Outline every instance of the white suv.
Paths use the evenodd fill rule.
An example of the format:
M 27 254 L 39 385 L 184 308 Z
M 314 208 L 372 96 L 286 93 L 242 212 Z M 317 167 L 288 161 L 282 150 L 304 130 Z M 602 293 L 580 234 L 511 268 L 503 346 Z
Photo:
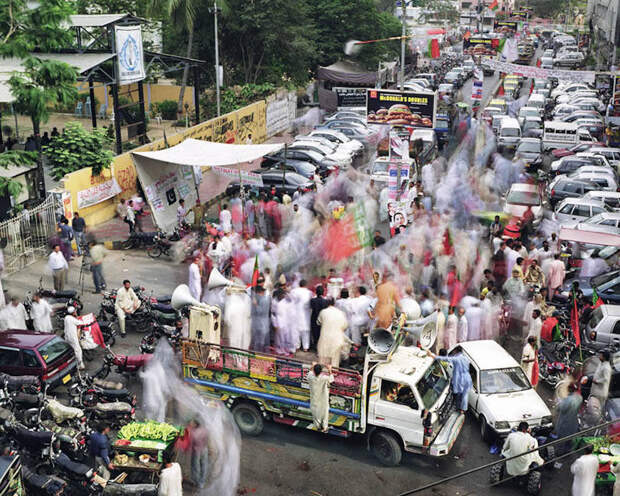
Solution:
M 608 211 L 608 209 L 602 201 L 593 200 L 582 197 L 580 198 L 566 198 L 558 205 L 553 215 L 553 219 L 561 225 L 561 227 L 574 228 L 577 224 L 586 220 L 595 215 Z

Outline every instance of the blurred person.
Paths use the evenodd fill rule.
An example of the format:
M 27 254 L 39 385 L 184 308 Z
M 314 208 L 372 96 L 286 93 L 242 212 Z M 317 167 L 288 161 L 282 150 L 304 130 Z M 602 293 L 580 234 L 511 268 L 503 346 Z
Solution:
M 83 359 L 82 349 L 79 340 L 79 332 L 78 327 L 82 325 L 82 323 L 79 319 L 75 317 L 75 307 L 71 306 L 67 308 L 67 314 L 64 318 L 64 339 L 73 349 L 79 370 L 85 370 Z
M 201 256 L 195 256 L 192 262 L 189 267 L 189 279 L 188 284 L 192 297 L 196 299 L 196 300 L 200 300 L 202 295 L 202 286 L 201 261 Z
M 372 303 L 372 298 L 367 293 L 366 287 L 360 286 L 357 290 L 358 296 L 351 301 L 352 307 L 351 321 L 350 322 L 351 338 L 354 344 L 358 346 L 362 344 L 362 336 L 364 332 L 368 328 L 370 321 L 369 311 Z
M 328 306 L 321 311 L 318 316 L 317 321 L 321 326 L 317 349 L 319 359 L 322 363 L 329 364 L 333 367 L 338 367 L 340 362 L 341 356 L 348 341 L 345 334 L 348 324 L 345 313 L 334 306 L 334 300 L 330 298 L 328 300 Z
M 49 333 L 53 332 L 53 326 L 51 321 L 51 317 L 53 310 L 50 304 L 45 299 L 41 298 L 40 292 L 33 295 L 30 313 L 33 323 L 33 327 L 35 331 Z
M 163 468 L 160 474 L 158 496 L 183 496 L 182 485 L 183 478 L 180 465 L 176 462 L 172 462 L 172 456 L 168 451 L 164 451 L 163 456 Z
M 609 394 L 609 390 L 612 374 L 612 370 L 610 362 L 610 351 L 604 350 L 599 353 L 599 358 L 600 362 L 593 376 L 590 397 L 594 396 L 600 401 L 601 407 L 604 407 Z
M 558 438 L 569 436 L 577 433 L 580 429 L 578 417 L 583 402 L 583 398 L 579 392 L 577 384 L 570 384 L 569 389 L 570 395 L 562 400 L 557 404 L 555 409 L 556 417 L 554 424 L 555 432 Z M 562 453 L 568 451 L 572 443 L 570 440 L 562 444 Z
M 440 356 L 436 356 L 431 352 L 427 350 L 427 354 L 435 359 L 452 364 L 452 374 L 451 383 L 452 389 L 455 399 L 455 406 L 461 413 L 466 414 L 468 407 L 468 394 L 472 386 L 472 379 L 469 371 L 470 363 L 467 357 L 460 350 L 451 356 L 448 356 L 445 349 L 440 351 Z
M 192 480 L 195 486 L 202 490 L 205 487 L 209 470 L 208 432 L 204 426 L 196 419 L 192 419 L 189 423 L 190 435 L 191 468 Z
M 77 252 L 78 256 L 82 256 L 82 248 L 86 243 L 85 238 L 85 234 L 86 224 L 83 218 L 79 214 L 78 212 L 75 212 L 72 222 L 72 228 L 75 238 L 77 248 Z
M 454 306 L 450 306 L 448 310 L 448 316 L 446 322 L 444 334 L 444 347 L 448 350 L 452 349 L 458 342 L 458 325 L 459 321 L 457 315 L 455 315 L 455 310 Z
M 99 243 L 96 243 L 94 240 L 89 243 L 90 248 L 89 252 L 91 260 L 90 269 L 92 273 L 94 286 L 95 286 L 95 293 L 99 293 L 106 288 L 106 282 L 103 273 L 103 261 L 107 254 L 107 251 L 103 245 Z
M 188 214 L 188 212 L 185 206 L 185 202 L 184 199 L 180 199 L 179 202 L 179 206 L 177 207 L 177 211 L 176 215 L 177 219 L 177 224 L 179 228 L 182 228 L 187 225 L 186 218 Z
M 295 308 L 297 329 L 300 342 L 296 344 L 296 348 L 302 347 L 303 351 L 307 352 L 310 347 L 311 313 L 311 308 L 310 303 L 313 297 L 312 293 L 307 287 L 307 280 L 301 279 L 298 287 L 291 290 L 290 295 Z
M 532 259 L 525 274 L 524 280 L 525 284 L 537 286 L 541 288 L 545 286 L 545 276 L 536 259 Z
M 468 328 L 468 323 L 467 319 L 465 315 L 465 310 L 463 307 L 459 307 L 458 309 L 457 338 L 457 342 L 463 342 L 468 341 L 468 335 L 469 337 Z
M 571 472 L 574 477 L 572 487 L 572 496 L 595 496 L 596 492 L 595 483 L 599 467 L 598 457 L 593 454 L 593 445 L 589 444 L 585 447 L 584 454 L 571 464 Z
M 329 428 L 329 386 L 334 380 L 332 373 L 332 366 L 328 365 L 326 371 L 320 363 L 313 363 L 307 377 L 307 381 L 310 389 L 310 407 L 313 419 L 313 423 L 316 429 L 322 432 L 328 432 Z
M 199 230 L 202 226 L 203 221 L 205 212 L 205 206 L 200 203 L 200 198 L 196 198 L 196 203 L 191 210 L 193 214 L 193 222 L 192 226 L 194 230 Z
M 467 340 L 477 340 L 481 339 L 481 330 L 483 315 L 483 313 L 480 307 L 480 301 L 474 301 L 471 306 L 468 307 L 465 312 L 465 318 L 467 319 L 468 329 L 468 336 Z
M 315 290 L 316 296 L 310 300 L 311 315 L 310 320 L 310 326 L 313 344 L 316 347 L 319 341 L 321 325 L 318 321 L 318 317 L 321 311 L 328 307 L 328 300 L 323 296 L 325 290 L 322 285 L 318 285 Z
M 565 267 L 564 262 L 560 259 L 560 255 L 556 253 L 553 260 L 549 266 L 549 271 L 547 276 L 548 284 L 548 297 L 551 302 L 555 294 L 558 289 L 563 285 L 565 277 Z
M 520 298 L 524 297 L 526 290 L 525 286 L 523 282 L 518 269 L 513 268 L 512 273 L 512 277 L 504 283 L 502 288 L 507 298 L 513 301 Z
M 8 329 L 27 330 L 26 322 L 28 319 L 28 314 L 23 304 L 16 297 L 12 297 L 9 304 L 4 307 L 0 312 L 0 319 L 2 324 L 1 329 Z
M 528 336 L 527 341 L 523 348 L 520 363 L 522 369 L 535 390 L 538 382 L 537 357 L 536 337 L 532 336 Z
M 382 328 L 388 329 L 391 327 L 393 318 L 400 299 L 397 286 L 389 279 L 392 274 L 386 274 L 383 281 L 376 287 L 376 293 L 377 301 L 374 310 L 373 315 L 376 320 L 376 326 Z
M 111 450 L 108 435 L 110 432 L 110 426 L 108 425 L 101 424 L 98 428 L 92 431 L 89 438 L 89 452 L 94 462 L 93 467 L 107 482 L 110 478 L 110 470 L 114 470 L 115 468 L 110 459 Z
M 259 351 L 266 351 L 270 344 L 270 326 L 271 304 L 271 296 L 265 291 L 264 284 L 264 276 L 259 276 L 256 287 L 252 288 L 251 295 L 251 321 L 252 343 L 252 349 Z
M 541 343 L 541 334 L 542 326 L 541 311 L 538 309 L 534 309 L 531 316 L 533 318 L 530 322 L 528 332 L 528 336 L 532 336 L 536 338 L 536 345 L 537 349 L 540 349 Z
M 129 234 L 131 235 L 136 229 L 136 213 L 133 207 L 133 200 L 130 200 L 127 202 L 126 215 L 125 219 L 129 227 Z
M 61 220 L 59 228 L 60 231 L 61 249 L 67 261 L 69 261 L 73 258 L 72 241 L 74 238 L 74 234 L 73 230 L 69 224 L 69 220 L 65 218 Z

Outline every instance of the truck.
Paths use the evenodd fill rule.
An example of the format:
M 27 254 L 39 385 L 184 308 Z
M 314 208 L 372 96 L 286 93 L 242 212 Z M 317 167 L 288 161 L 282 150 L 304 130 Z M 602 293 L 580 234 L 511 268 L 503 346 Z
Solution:
M 329 398 L 330 404 L 329 433 L 346 438 L 358 435 L 365 436 L 368 448 L 381 463 L 387 466 L 399 465 L 404 451 L 438 457 L 447 455 L 458 437 L 465 416 L 456 410 L 450 383 L 450 368 L 444 363 L 434 359 L 421 347 L 402 344 L 398 330 L 394 333 L 377 328 L 369 337 L 369 349 L 346 367 L 334 368 Z M 236 348 L 193 338 L 190 325 L 190 338 L 182 341 L 182 360 L 184 380 L 206 397 L 223 401 L 230 409 L 242 433 L 256 437 L 262 432 L 267 419 L 286 425 L 315 430 L 310 407 L 310 393 L 307 378 L 313 361 Z M 376 343 L 394 343 L 382 348 Z

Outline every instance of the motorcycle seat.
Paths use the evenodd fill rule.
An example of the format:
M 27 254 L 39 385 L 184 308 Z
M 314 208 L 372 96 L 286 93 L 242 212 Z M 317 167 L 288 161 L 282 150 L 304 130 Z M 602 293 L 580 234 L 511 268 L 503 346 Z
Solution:
M 172 295 L 168 294 L 166 295 L 160 295 L 156 297 L 157 302 L 163 304 L 167 304 L 171 302 Z
M 158 486 L 154 484 L 128 484 L 108 483 L 103 492 L 104 495 L 113 496 L 129 495 L 150 496 L 156 496 L 158 493 Z
M 161 323 L 173 325 L 175 323 L 178 317 L 177 317 L 176 313 L 164 313 L 154 309 L 153 314 L 155 319 Z
M 139 355 L 132 355 L 126 356 L 126 358 L 125 362 L 126 366 L 131 366 L 140 367 L 146 364 L 151 357 L 151 355 L 146 354 L 143 354 Z
M 5 408 L 0 407 L 0 421 L 4 422 L 13 418 L 13 414 L 12 411 Z
M 36 406 L 40 403 L 40 399 L 39 395 L 20 392 L 17 392 L 13 397 L 14 402 L 21 405 Z
M 112 402 L 110 403 L 96 403 L 95 409 L 102 412 L 123 412 L 130 413 L 133 407 L 129 404 L 124 402 Z
M 86 476 L 92 469 L 88 466 L 84 464 L 72 461 L 65 453 L 61 453 L 56 460 L 56 463 L 68 471 L 81 476 Z
M 63 290 L 61 291 L 53 291 L 53 296 L 57 298 L 75 298 L 77 294 L 77 290 Z
M 114 389 L 124 389 L 124 385 L 122 383 L 113 381 L 105 380 L 97 378 L 93 378 L 93 383 L 94 385 L 106 390 L 107 391 Z
M 101 394 L 105 395 L 105 396 L 118 398 L 128 396 L 132 395 L 131 394 L 127 389 L 101 389 Z
M 22 464 L 22 472 L 25 482 L 29 485 L 43 492 L 43 494 L 60 494 L 60 492 L 66 485 L 67 483 L 56 477 L 52 477 L 38 474 L 36 472 L 32 471 L 26 466 Z
M 26 429 L 21 428 L 17 428 L 15 432 L 15 438 L 20 441 L 24 444 L 40 446 L 49 444 L 52 441 L 53 433 L 49 431 L 33 431 Z
M 18 376 L 12 376 L 4 373 L 0 373 L 0 383 L 6 382 L 9 390 L 15 390 L 20 389 L 24 386 L 40 386 L 40 381 L 39 377 L 30 375 Z
M 174 313 L 174 309 L 171 305 L 159 302 L 157 303 L 151 304 L 153 309 L 163 313 L 169 314 Z

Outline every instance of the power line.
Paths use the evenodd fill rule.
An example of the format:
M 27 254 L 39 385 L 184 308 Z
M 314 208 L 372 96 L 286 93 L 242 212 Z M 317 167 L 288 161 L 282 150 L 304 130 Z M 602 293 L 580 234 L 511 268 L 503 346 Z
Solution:
M 421 492 L 446 483 L 466 476 L 479 471 L 491 468 L 495 465 L 506 462 L 537 451 L 543 447 L 539 447 L 508 458 L 503 458 L 498 460 L 460 473 L 455 475 L 444 478 L 417 488 L 400 493 L 398 496 L 408 496 L 412 494 L 416 494 Z M 619 420 L 613 420 L 579 431 L 578 433 L 555 440 L 544 445 L 544 447 L 552 446 L 557 444 L 564 443 L 569 440 L 579 437 L 583 437 L 583 434 L 589 432 L 597 430 L 610 425 L 619 423 Z M 562 458 L 567 455 L 562 455 L 561 457 L 557 457 L 555 460 Z M 509 478 L 502 480 L 503 483 Z

